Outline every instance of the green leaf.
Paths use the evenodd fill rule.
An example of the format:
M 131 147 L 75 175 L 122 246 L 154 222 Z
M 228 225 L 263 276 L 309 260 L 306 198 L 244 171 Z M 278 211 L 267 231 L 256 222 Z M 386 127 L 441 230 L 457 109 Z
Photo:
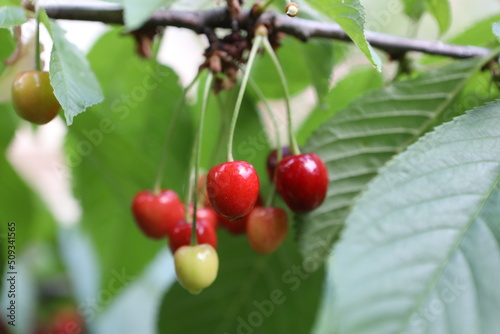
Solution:
M 480 46 L 492 48 L 499 44 L 497 40 L 496 42 L 494 35 L 491 34 L 492 25 L 496 22 L 500 20 L 500 15 L 495 15 L 474 24 L 470 27 L 468 27 L 465 31 L 449 40 L 450 43 L 459 44 Z
M 334 300 L 337 323 L 331 322 L 337 329 L 336 333 L 376 334 L 381 333 L 497 333 L 500 323 L 496 306 L 500 304 L 500 226 L 498 218 L 500 214 L 500 145 L 500 100 L 471 111 L 440 127 L 420 140 L 385 167 L 356 204 L 346 223 L 346 228 L 336 249 L 333 270 L 334 279 L 327 284 L 335 284 L 336 296 Z
M 313 39 L 302 45 L 302 54 L 309 73 L 310 81 L 315 87 L 318 99 L 318 103 L 323 106 L 324 100 L 329 90 L 330 84 L 330 80 L 332 73 L 334 64 L 334 60 L 333 51 L 334 53 L 333 42 L 319 39 Z
M 153 13 L 163 7 L 167 7 L 174 3 L 177 0 L 123 0 L 125 26 L 129 31 L 137 29 L 141 27 L 147 19 L 149 19 Z
M 27 17 L 25 13 L 24 8 L 20 6 L 4 6 L 0 8 L 0 28 L 8 28 L 20 25 L 27 21 Z
M 2 48 L 0 48 L 0 74 L 3 72 L 6 67 L 6 66 L 3 61 L 4 59 L 8 58 L 14 49 L 15 47 L 15 43 L 13 37 L 11 33 L 8 29 L 0 29 L 0 45 L 2 45 Z
M 330 247 L 337 238 L 346 218 L 350 211 L 356 197 L 364 190 L 367 183 L 376 176 L 380 168 L 396 154 L 402 151 L 433 126 L 442 122 L 442 118 L 449 113 L 450 107 L 456 108 L 453 102 L 471 75 L 480 69 L 487 60 L 471 60 L 459 61 L 407 81 L 397 82 L 392 86 L 373 92 L 358 100 L 347 108 L 339 112 L 313 134 L 304 149 L 305 152 L 314 152 L 321 156 L 330 171 L 330 180 L 328 194 L 322 206 L 309 214 L 296 216 L 300 249 L 304 256 L 311 256 L 325 249 L 324 244 Z
M 195 296 L 191 295 L 177 283 L 168 291 L 163 300 L 158 316 L 158 333 L 182 333 L 186 334 L 197 333 L 278 333 L 301 334 L 310 332 L 319 301 L 319 295 L 323 278 L 322 271 L 312 273 L 308 271 L 314 261 L 302 262 L 294 244 L 290 237 L 273 255 L 260 255 L 252 251 L 245 237 L 234 237 L 224 232 L 219 234 L 220 237 L 218 251 L 220 263 L 218 276 L 214 284 Z
M 172 70 L 152 61 L 140 60 L 134 52 L 134 41 L 130 38 L 124 38 L 118 30 L 112 30 L 99 40 L 89 54 L 89 59 L 101 82 L 107 99 L 79 117 L 79 121 L 69 128 L 66 150 L 68 165 L 72 172 L 75 186 L 75 195 L 80 201 L 83 213 L 82 224 L 85 232 L 89 234 L 98 255 L 103 287 L 108 285 L 115 273 L 124 271 L 129 277 L 136 277 L 165 244 L 166 240 L 153 241 L 144 236 L 134 222 L 130 209 L 131 200 L 138 191 L 152 188 L 163 151 L 167 128 L 172 119 L 176 103 L 183 98 L 177 75 Z M 170 152 L 162 186 L 183 194 L 190 149 L 193 137 L 192 118 L 187 107 L 177 121 L 176 130 L 170 144 Z M 108 292 L 114 295 L 124 286 L 120 286 Z
M 70 126 L 73 122 L 73 117 L 83 112 L 89 107 L 103 101 L 104 97 L 98 81 L 92 71 L 86 58 L 79 49 L 65 38 L 65 32 L 55 21 L 49 20 L 43 9 L 40 17 L 50 34 L 54 43 L 52 50 L 50 62 L 50 76 L 51 84 L 54 89 L 54 93 L 64 111 L 66 122 Z
M 410 18 L 416 21 L 418 21 L 421 17 L 425 11 L 425 2 L 421 0 L 400 0 L 403 2 L 404 8 L 404 13 Z
M 333 116 L 336 112 L 345 108 L 356 99 L 368 92 L 375 89 L 379 89 L 383 87 L 383 77 L 373 68 L 359 70 L 352 70 L 352 73 L 348 75 L 337 83 L 332 89 L 325 99 L 326 108 L 320 105 L 314 109 L 302 125 L 297 135 L 297 139 L 300 144 L 310 137 L 312 133 Z
M 14 6 L 21 7 L 21 0 L 0 0 L 0 7 L 7 6 Z
M 426 0 L 425 2 L 427 6 L 429 12 L 436 20 L 439 26 L 440 32 L 441 35 L 445 33 L 449 28 L 451 24 L 451 9 L 448 0 Z
M 382 64 L 378 55 L 367 41 L 364 32 L 365 14 L 364 9 L 359 0 L 307 0 L 310 5 L 326 15 L 340 25 L 375 68 L 380 71 Z

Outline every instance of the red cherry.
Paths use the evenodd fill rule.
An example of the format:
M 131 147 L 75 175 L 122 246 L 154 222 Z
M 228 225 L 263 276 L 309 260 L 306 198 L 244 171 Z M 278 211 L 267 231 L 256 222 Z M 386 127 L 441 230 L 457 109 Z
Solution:
M 170 227 L 178 221 L 184 218 L 184 208 L 182 203 L 177 194 L 171 190 L 163 190 L 157 195 L 148 190 L 137 193 L 132 202 L 132 212 L 136 222 L 140 229 L 149 237 L 158 239 L 166 236 Z
M 218 225 L 218 216 L 216 212 L 210 207 L 203 207 L 201 208 L 197 208 L 197 221 L 201 221 L 207 223 L 207 224 L 212 226 L 214 230 L 217 229 Z M 193 212 L 193 208 L 191 204 L 190 209 L 190 213 L 192 218 Z
M 290 156 L 279 162 L 276 178 L 276 186 L 278 191 L 290 209 L 296 212 L 303 213 L 311 211 L 321 205 L 326 195 L 328 184 L 328 170 L 320 157 L 313 153 Z
M 258 253 L 265 254 L 274 252 L 286 238 L 288 230 L 287 216 L 285 211 L 279 208 L 273 207 L 255 207 L 248 216 L 247 231 L 248 239 L 252 249 Z
M 260 183 L 257 173 L 254 168 L 250 163 L 243 161 L 234 161 L 232 162 L 227 162 L 211 168 L 207 176 L 207 193 L 213 208 L 218 214 L 229 220 L 236 220 L 248 214 L 254 206 L 259 192 Z
M 39 327 L 35 333 L 44 334 L 52 334 L 75 333 L 85 333 L 85 322 L 81 314 L 77 311 L 75 307 L 71 306 L 67 306 L 56 311 L 55 315 L 52 315 L 49 323 L 45 325 Z
M 192 228 L 192 224 L 187 222 L 183 219 L 180 219 L 169 232 L 168 236 L 169 238 L 169 246 L 173 254 L 179 247 L 190 245 L 191 241 Z M 197 220 L 196 228 L 197 238 L 198 244 L 210 244 L 213 248 L 217 249 L 217 236 L 215 231 L 213 227 L 205 221 L 201 220 Z
M 247 224 L 249 213 L 240 219 L 231 221 L 226 219 L 218 214 L 218 219 L 219 223 L 224 229 L 228 230 L 231 234 L 236 235 L 245 233 L 247 228 Z M 263 205 L 263 201 L 261 196 L 260 193 L 255 204 L 255 207 Z
M 269 154 L 267 158 L 267 164 L 266 162 L 267 172 L 269 177 L 272 182 L 274 179 L 274 175 L 277 164 L 278 166 L 277 155 L 277 150 L 273 149 Z M 287 157 L 292 156 L 292 151 L 291 153 L 289 146 L 284 146 L 286 147 L 282 147 L 282 159 L 286 158 Z

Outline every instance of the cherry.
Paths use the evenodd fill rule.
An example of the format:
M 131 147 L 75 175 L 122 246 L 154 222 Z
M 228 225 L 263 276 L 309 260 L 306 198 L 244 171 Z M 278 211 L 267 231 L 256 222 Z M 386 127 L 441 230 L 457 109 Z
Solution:
M 45 124 L 55 118 L 60 108 L 60 104 L 54 95 L 53 89 L 50 83 L 49 73 L 35 70 L 18 73 L 14 79 L 12 86 L 12 99 L 15 110 L 19 116 L 26 120 L 36 124 Z
M 267 168 L 267 172 L 270 179 L 272 182 L 274 179 L 274 175 L 277 164 L 278 166 L 277 155 L 277 151 L 278 150 L 274 149 L 268 154 L 266 166 Z M 283 148 L 282 146 L 282 159 L 287 157 L 292 156 L 292 152 L 288 146 L 284 146 Z
M 224 229 L 228 230 L 231 234 L 235 235 L 242 234 L 246 233 L 248 217 L 252 211 L 251 212 L 240 219 L 238 220 L 230 221 L 219 215 L 218 220 L 220 224 Z M 256 208 L 258 206 L 262 206 L 263 202 L 262 198 L 259 193 L 259 195 L 255 204 Z
M 158 239 L 166 236 L 170 228 L 178 221 L 184 219 L 184 208 L 182 203 L 177 194 L 172 190 L 162 190 L 159 194 L 155 194 L 148 190 L 137 193 L 132 202 L 132 212 L 137 224 L 144 234 L 151 238 Z
M 66 306 L 62 308 L 57 310 L 50 318 L 49 322 L 39 324 L 36 328 L 33 334 L 52 334 L 75 333 L 85 333 L 85 322 L 83 317 L 77 310 L 74 306 Z M 2 331 L 0 333 L 8 333 Z
M 169 241 L 169 247 L 174 254 L 179 247 L 190 245 L 191 241 L 192 231 L 192 224 L 187 222 L 183 218 L 175 223 L 168 233 Z M 213 248 L 217 248 L 217 235 L 212 225 L 206 221 L 198 219 L 196 226 L 197 240 L 199 244 L 210 244 Z
M 197 208 L 197 221 L 201 221 L 207 223 L 207 224 L 212 226 L 214 230 L 217 229 L 218 225 L 218 219 L 219 217 L 215 211 L 210 207 L 204 207 L 200 208 Z M 193 212 L 193 208 L 191 204 L 190 209 L 190 213 L 192 218 Z
M 279 208 L 273 207 L 255 207 L 248 216 L 247 233 L 249 242 L 252 249 L 258 253 L 265 254 L 274 252 L 285 239 L 288 231 L 287 216 L 285 211 Z
M 236 220 L 248 214 L 254 206 L 259 192 L 260 183 L 257 173 L 254 168 L 250 163 L 243 161 L 231 161 L 215 166 L 211 168 L 207 176 L 207 192 L 211 205 L 218 214 L 229 220 Z
M 177 278 L 180 284 L 192 294 L 198 294 L 205 288 L 211 285 L 216 280 L 219 263 L 217 252 L 211 245 L 205 244 L 199 244 L 201 245 L 189 246 L 184 246 L 178 249 L 174 255 L 174 261 Z
M 313 153 L 308 154 L 294 155 L 281 160 L 277 167 L 276 186 L 278 191 L 290 209 L 296 212 L 303 213 L 311 211 L 321 205 L 326 195 L 328 184 L 328 170 L 320 157 Z

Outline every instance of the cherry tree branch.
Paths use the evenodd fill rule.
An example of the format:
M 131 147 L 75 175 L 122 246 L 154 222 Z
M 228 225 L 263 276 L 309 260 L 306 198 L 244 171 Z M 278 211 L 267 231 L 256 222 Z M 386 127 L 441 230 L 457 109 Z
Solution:
M 384 51 L 394 57 L 398 57 L 409 51 L 415 51 L 435 55 L 440 55 L 455 58 L 485 57 L 493 51 L 487 48 L 449 44 L 436 41 L 430 41 L 400 37 L 366 30 L 366 38 L 372 46 Z M 224 8 L 199 11 L 164 10 L 156 12 L 144 25 L 144 27 L 161 26 L 172 26 L 189 29 L 199 34 L 206 32 L 206 28 L 231 28 L 232 22 L 229 12 Z M 348 35 L 336 23 L 321 22 L 299 18 L 291 18 L 283 14 L 278 14 L 271 12 L 265 12 L 258 18 L 258 22 L 268 24 L 276 31 L 284 33 L 304 41 L 314 38 L 322 38 L 346 41 L 351 41 Z M 91 21 L 97 21 L 110 24 L 123 24 L 123 10 L 119 7 L 102 8 L 89 5 L 46 5 L 45 8 L 49 17 L 56 19 Z M 237 19 L 240 28 L 247 29 L 255 25 L 255 19 L 250 15 L 250 11 L 246 10 L 241 12 Z

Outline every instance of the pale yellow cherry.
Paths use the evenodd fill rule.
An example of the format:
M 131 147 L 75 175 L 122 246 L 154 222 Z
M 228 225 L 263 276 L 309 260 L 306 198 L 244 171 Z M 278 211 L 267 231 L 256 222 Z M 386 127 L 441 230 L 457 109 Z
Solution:
M 216 279 L 218 270 L 219 262 L 216 250 L 210 244 L 200 244 L 202 245 L 188 246 L 182 246 L 175 252 L 174 257 L 175 268 L 178 280 L 181 285 L 192 294 L 198 294 L 204 289 L 211 285 Z

